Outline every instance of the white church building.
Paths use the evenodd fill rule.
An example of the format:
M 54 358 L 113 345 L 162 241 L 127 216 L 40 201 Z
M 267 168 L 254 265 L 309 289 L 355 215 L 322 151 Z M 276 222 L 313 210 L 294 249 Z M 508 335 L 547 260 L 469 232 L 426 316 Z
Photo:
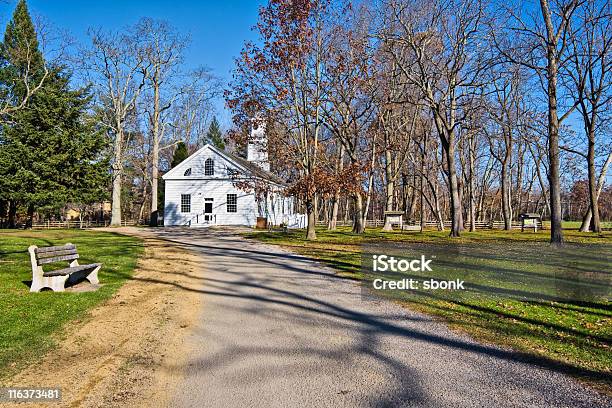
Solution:
M 248 143 L 246 159 L 224 151 L 208 143 L 164 175 L 165 187 L 164 226 L 188 226 L 193 227 L 219 225 L 231 225 L 256 226 L 257 217 L 266 217 L 269 224 L 276 225 L 284 224 L 294 228 L 303 227 L 304 217 L 295 213 L 293 198 L 283 195 L 287 185 L 271 172 L 265 147 L 265 137 L 263 127 L 253 131 L 252 139 L 256 141 Z

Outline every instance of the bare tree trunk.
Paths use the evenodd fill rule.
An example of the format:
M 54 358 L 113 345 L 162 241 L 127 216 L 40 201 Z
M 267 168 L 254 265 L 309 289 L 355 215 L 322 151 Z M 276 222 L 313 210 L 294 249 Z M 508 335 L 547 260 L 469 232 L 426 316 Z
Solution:
M 420 175 L 420 180 L 419 184 L 420 188 L 420 232 L 422 233 L 425 228 L 424 203 L 425 195 L 424 185 L 425 177 L 425 163 L 427 151 L 428 132 L 423 132 L 423 148 L 421 152 Z
M 307 217 L 307 229 L 306 240 L 316 240 L 316 220 L 315 209 L 311 198 L 305 202 L 306 207 Z
M 554 244 L 563 244 L 561 196 L 560 175 L 559 126 L 557 92 L 558 69 L 557 44 L 556 34 L 549 6 L 548 0 L 540 0 L 540 5 L 546 28 L 547 42 L 546 40 L 547 54 L 547 86 L 548 108 L 548 144 L 549 170 L 550 201 L 551 219 L 551 229 L 550 242 Z
M 596 196 L 596 201 L 598 201 L 599 196 L 603 187 L 606 177 L 608 167 L 612 161 L 612 151 L 608 155 L 607 159 L 603 166 L 597 181 Z M 591 222 L 592 216 L 591 206 L 590 205 L 584 217 L 580 229 L 581 232 L 587 232 L 592 224 Z
M 458 222 L 460 231 L 464 231 L 465 230 L 464 225 L 463 204 L 464 200 L 464 186 L 462 178 L 463 177 L 457 176 L 458 188 L 458 194 L 460 206 L 460 209 L 458 217 Z
M 139 212 L 138 221 L 142 220 L 144 218 L 144 214 L 146 203 L 148 199 L 148 195 L 146 192 L 146 187 L 144 187 L 143 190 L 143 199 L 140 208 Z
M 594 128 L 591 127 L 588 138 L 588 155 L 587 153 L 588 171 L 589 197 L 589 211 L 591 214 L 590 226 L 592 231 L 596 233 L 601 233 L 601 228 L 598 203 L 598 197 L 595 164 L 595 139 Z
M 349 216 L 349 208 L 350 204 L 348 196 L 345 200 L 345 209 L 344 213 L 343 222 L 345 226 L 348 224 Z
M 123 131 L 119 130 L 116 134 L 114 148 L 114 162 L 112 167 L 113 171 L 112 178 L 112 193 L 111 216 L 111 226 L 121 226 L 121 196 L 123 165 L 123 155 L 122 151 L 123 137 Z M 121 129 L 121 123 L 117 128 Z
M 365 231 L 365 228 L 363 216 L 363 197 L 361 193 L 354 194 L 354 201 L 355 207 L 354 211 L 353 230 L 354 233 L 361 234 Z
M 365 228 L 367 219 L 368 216 L 371 203 L 372 195 L 372 185 L 371 187 L 373 176 L 371 176 L 370 188 L 368 190 L 365 203 L 363 207 L 362 218 L 363 231 L 361 232 L 365 232 Z M 376 219 L 376 216 L 373 211 L 373 219 Z
M 530 152 L 531 152 L 535 162 L 535 168 L 538 181 L 541 190 L 541 194 L 546 205 L 546 209 L 548 209 L 548 213 L 550 213 L 550 202 L 548 199 L 546 191 L 546 186 L 540 169 L 541 159 L 538 155 L 537 157 L 530 144 L 529 146 Z
M 410 205 L 407 212 L 407 219 L 411 220 L 412 218 L 413 220 L 414 216 L 417 206 L 418 200 L 417 201 L 416 189 L 412 188 L 412 192 L 410 200 Z
M 425 228 L 424 207 L 424 174 L 423 176 L 424 170 L 424 162 L 422 157 L 421 164 L 420 189 L 420 211 L 419 209 L 420 215 L 420 232 L 423 232 Z
M 395 178 L 393 174 L 392 163 L 392 156 L 391 152 L 388 147 L 385 152 L 385 168 L 386 190 L 386 196 L 385 211 L 393 211 L 393 199 L 395 187 Z M 390 231 L 393 229 L 388 217 L 385 217 L 385 224 L 383 227 L 383 231 Z
M 333 199 L 332 212 L 330 221 L 328 225 L 328 230 L 335 230 L 337 227 L 337 221 L 339 205 L 340 197 L 340 190 L 336 189 Z M 340 147 L 336 164 L 336 168 L 338 175 L 343 171 L 344 163 L 344 145 L 340 143 Z
M 559 143 L 558 134 L 559 129 L 556 117 L 556 95 L 551 98 L 554 107 L 549 113 L 549 132 L 550 136 L 549 141 L 549 153 L 550 171 L 549 175 L 551 220 L 551 236 L 550 241 L 554 244 L 563 244 L 562 221 L 561 194 L 560 179 Z
M 446 158 L 448 166 L 448 169 L 450 192 L 451 227 L 450 237 L 459 237 L 462 227 L 461 223 L 462 219 L 461 212 L 461 205 L 460 201 L 458 180 L 457 178 L 455 160 L 454 142 L 452 139 L 445 147 Z
M 436 185 L 436 188 L 434 194 L 435 213 L 438 223 L 438 229 L 441 231 L 445 231 L 444 221 L 442 213 L 440 206 L 440 201 L 438 193 L 438 185 Z
M 517 150 L 517 170 L 516 191 L 516 195 L 517 199 L 516 208 L 519 214 L 522 212 L 523 202 L 523 184 L 524 162 L 524 146 L 519 139 Z
M 512 218 L 511 220 L 510 195 L 510 185 L 507 162 L 503 162 L 501 168 L 501 188 L 502 214 L 504 222 L 504 230 L 511 231 L 511 226 Z
M 331 214 L 328 226 L 328 230 L 336 230 L 337 226 L 337 221 L 339 206 L 340 193 L 337 191 L 334 196 L 332 200 L 332 205 Z
M 368 180 L 368 188 L 366 196 L 366 200 L 365 207 L 362 203 L 361 227 L 357 230 L 361 233 L 365 232 L 366 219 L 368 214 L 372 196 L 373 189 L 374 175 L 374 171 L 376 159 L 376 145 L 374 139 L 372 142 L 371 160 L 370 165 L 370 172 Z
M 474 174 L 475 170 L 475 153 L 474 138 L 472 134 L 468 141 L 468 148 L 469 172 L 468 189 L 469 209 L 470 227 L 470 231 L 472 232 L 476 231 L 475 218 L 476 218 L 475 205 L 474 188 L 475 190 L 475 178 Z
M 153 83 L 154 83 L 153 91 L 154 93 L 154 109 L 152 121 L 153 142 L 152 151 L 152 158 L 151 169 L 152 167 L 151 201 L 150 226 L 158 226 L 158 190 L 159 168 L 160 129 L 160 116 L 161 112 L 160 101 L 159 76 L 159 71 L 156 70 Z

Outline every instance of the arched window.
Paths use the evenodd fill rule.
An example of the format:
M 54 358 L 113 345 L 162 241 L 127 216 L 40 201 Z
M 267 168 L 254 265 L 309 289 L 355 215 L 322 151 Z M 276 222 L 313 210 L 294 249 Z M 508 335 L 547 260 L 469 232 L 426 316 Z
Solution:
M 184 176 L 190 176 L 192 172 L 192 170 L 193 169 L 189 168 L 184 172 Z
M 207 159 L 206 159 L 204 167 L 204 175 L 207 176 L 213 176 L 214 174 L 214 160 L 210 158 L 209 158 Z

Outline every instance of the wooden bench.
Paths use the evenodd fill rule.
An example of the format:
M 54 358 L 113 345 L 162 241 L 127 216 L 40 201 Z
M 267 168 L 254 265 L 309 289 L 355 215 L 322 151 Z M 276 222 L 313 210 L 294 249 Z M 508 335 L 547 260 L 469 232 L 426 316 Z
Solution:
M 40 247 L 33 245 L 28 248 L 31 260 L 32 270 L 32 282 L 30 292 L 38 292 L 44 288 L 49 288 L 55 291 L 64 291 L 65 287 L 65 283 L 72 274 L 79 273 L 83 273 L 88 281 L 93 284 L 99 284 L 98 276 L 97 276 L 102 264 L 98 263 L 83 265 L 79 265 L 77 260 L 79 257 L 76 246 L 70 243 L 68 243 L 62 246 Z M 69 261 L 69 267 L 45 272 L 41 266 L 62 261 Z

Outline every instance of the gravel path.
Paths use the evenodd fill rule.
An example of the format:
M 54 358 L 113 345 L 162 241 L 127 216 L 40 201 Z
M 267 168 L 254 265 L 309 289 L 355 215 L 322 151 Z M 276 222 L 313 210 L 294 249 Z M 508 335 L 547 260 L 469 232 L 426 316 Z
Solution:
M 504 407 L 612 407 L 612 402 L 561 374 L 520 362 L 512 352 L 478 343 L 466 336 L 451 332 L 445 325 L 386 301 L 363 300 L 357 283 L 336 277 L 331 270 L 313 261 L 272 246 L 247 241 L 235 235 L 213 230 L 165 230 L 157 234 L 161 238 L 182 243 L 204 255 L 202 291 L 203 308 L 199 326 L 192 335 L 187 367 L 176 367 L 185 370 L 186 375 L 175 396 L 172 406 L 181 407 Z

